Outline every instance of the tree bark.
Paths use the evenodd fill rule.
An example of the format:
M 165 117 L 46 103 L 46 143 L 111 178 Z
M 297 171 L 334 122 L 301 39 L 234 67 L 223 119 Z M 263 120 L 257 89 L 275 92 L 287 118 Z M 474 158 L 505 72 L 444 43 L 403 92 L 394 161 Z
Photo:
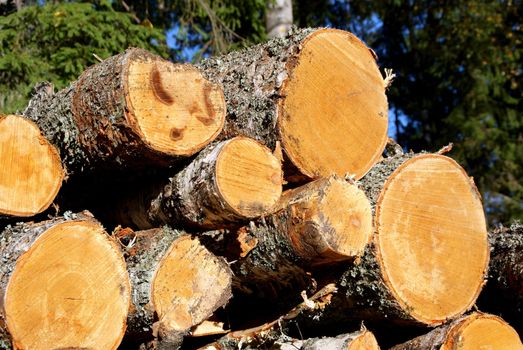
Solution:
M 416 350 L 420 349 L 433 350 L 472 349 L 523 349 L 523 345 L 514 329 L 500 318 L 496 316 L 477 312 L 458 318 L 450 323 L 443 325 L 424 335 L 420 336 L 405 343 L 394 346 L 390 350 Z
M 214 255 L 207 250 L 194 238 L 182 231 L 166 227 L 136 232 L 124 230 L 115 233 L 127 247 L 127 265 L 132 287 L 132 308 L 128 318 L 128 335 L 139 342 L 152 338 L 152 342 L 171 349 L 179 347 L 190 328 L 207 319 L 219 308 L 224 306 L 231 297 L 231 272 L 225 260 Z
M 320 179 L 296 189 L 285 192 L 276 206 L 276 212 L 265 218 L 249 224 L 238 231 L 238 242 L 246 246 L 253 242 L 249 250 L 242 251 L 240 258 L 231 264 L 235 275 L 234 284 L 235 288 L 252 298 L 268 299 L 273 304 L 294 305 L 287 300 L 292 299 L 299 300 L 301 291 L 313 289 L 309 271 L 316 266 L 354 260 L 362 254 L 372 235 L 372 219 L 370 205 L 364 193 L 355 186 L 335 176 L 328 178 Z
M 1 165 L 0 170 L 0 219 L 12 217 L 31 217 L 46 210 L 53 202 L 61 186 L 64 174 L 60 158 L 56 149 L 42 135 L 39 128 L 32 122 L 23 117 L 12 115 L 0 115 L 0 161 Z
M 148 195 L 139 194 L 134 198 L 124 200 L 123 204 L 117 205 L 117 216 L 121 224 L 130 225 L 143 229 L 165 224 L 213 229 L 248 221 L 271 212 L 282 192 L 282 172 L 280 162 L 272 155 L 268 149 L 255 141 L 244 137 L 238 137 L 213 144 L 205 149 L 186 167 L 175 175 L 163 189 L 150 191 Z
M 346 173 L 355 174 L 356 178 L 361 178 L 380 157 L 386 142 L 388 110 L 384 81 L 375 62 L 376 55 L 351 33 L 333 29 L 292 30 L 288 36 L 224 56 L 208 59 L 198 65 L 208 80 L 223 84 L 227 108 L 227 116 L 223 134 L 225 138 L 240 134 L 259 140 L 273 150 L 281 145 L 285 155 L 302 175 L 309 178 L 317 178 L 335 173 L 343 177 Z
M 343 334 L 336 337 L 331 337 L 313 338 L 302 340 L 295 339 L 291 341 L 283 341 L 277 342 L 273 348 L 276 350 L 378 350 L 380 349 L 374 336 L 370 331 L 364 330 L 347 334 Z
M 39 223 L 9 226 L 0 234 L 0 251 L 2 258 L 0 269 L 0 347 L 19 349 L 49 349 L 70 348 L 115 349 L 119 344 L 124 334 L 130 301 L 130 287 L 124 261 L 119 248 L 98 223 L 87 212 L 80 214 L 66 214 L 62 217 Z
M 460 166 L 448 157 L 435 154 L 412 155 L 408 154 L 385 159 L 374 167 L 361 181 L 361 185 L 371 202 L 375 216 L 375 236 L 358 263 L 348 266 L 336 281 L 339 290 L 325 310 L 300 322 L 302 328 L 313 329 L 314 327 L 341 324 L 349 319 L 384 320 L 391 322 L 426 325 L 437 325 L 462 314 L 473 305 L 483 285 L 489 259 L 486 225 L 480 197 L 475 186 Z
M 275 0 L 267 4 L 266 17 L 266 27 L 267 33 L 269 38 L 273 38 L 284 37 L 290 30 L 292 26 L 293 22 L 293 15 L 292 0 Z
M 44 83 L 39 85 L 24 114 L 38 124 L 49 141 L 59 148 L 64 163 L 71 173 L 98 167 L 117 165 L 121 167 L 132 167 L 162 164 L 166 165 L 178 158 L 192 155 L 214 139 L 222 129 L 225 109 L 222 91 L 220 87 L 205 80 L 195 68 L 188 65 L 175 65 L 141 49 L 132 48 L 87 69 L 79 78 L 68 87 L 54 94 L 52 86 Z
M 491 247 L 491 256 L 488 281 L 479 299 L 478 304 L 483 310 L 495 313 L 502 316 L 506 320 L 510 322 L 520 333 L 523 332 L 523 320 L 521 316 L 523 313 L 523 256 L 521 252 L 523 251 L 523 226 L 518 223 L 514 223 L 509 227 L 501 227 L 490 232 L 489 235 L 489 240 Z

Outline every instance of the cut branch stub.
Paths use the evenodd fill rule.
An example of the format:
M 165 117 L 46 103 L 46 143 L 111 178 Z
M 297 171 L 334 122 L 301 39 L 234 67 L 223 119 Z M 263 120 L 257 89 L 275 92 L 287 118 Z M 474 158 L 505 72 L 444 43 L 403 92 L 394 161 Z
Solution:
M 0 116 L 0 158 L 2 166 L 0 166 L 0 217 L 7 216 L 30 217 L 42 212 L 50 206 L 57 194 L 61 186 L 64 174 L 60 158 L 57 151 L 42 135 L 38 127 L 28 119 L 14 115 Z
M 217 257 L 201 245 L 199 241 L 182 231 L 175 230 L 168 227 L 137 232 L 132 234 L 134 243 L 128 252 L 127 263 L 133 289 L 133 310 L 129 315 L 129 333 L 136 335 L 149 333 L 159 336 L 164 344 L 178 347 L 183 337 L 191 328 L 210 317 L 214 311 L 226 304 L 231 296 L 231 270 L 223 258 Z
M 66 164 L 75 170 L 91 166 L 95 163 L 114 162 L 125 166 L 149 164 L 155 162 L 167 163 L 178 157 L 186 157 L 194 154 L 214 139 L 222 129 L 225 116 L 225 103 L 221 87 L 204 79 L 196 68 L 188 64 L 175 65 L 142 49 L 132 48 L 87 69 L 71 86 L 55 94 L 39 93 L 31 100 L 25 114 L 38 123 L 50 141 L 59 147 Z
M 194 226 L 208 228 L 218 228 L 231 223 L 243 222 L 249 219 L 255 218 L 270 212 L 281 195 L 282 187 L 282 175 L 281 164 L 271 153 L 268 148 L 251 139 L 244 137 L 237 137 L 210 146 L 201 152 L 192 163 L 177 174 L 153 202 L 148 212 L 150 221 L 157 223 L 167 223 L 174 224 L 182 222 Z M 139 219 L 133 222 L 144 222 Z
M 1 236 L 0 247 L 3 263 L 0 267 L 0 294 L 3 302 L 0 312 L 0 345 L 12 342 L 13 349 L 62 349 L 66 348 L 99 349 L 117 349 L 124 334 L 130 302 L 130 287 L 124 259 L 117 246 L 98 223 L 88 216 L 72 214 L 70 218 L 59 218 L 36 224 L 29 224 L 6 228 Z
M 259 140 L 274 150 L 277 141 L 281 141 L 285 154 L 300 172 L 310 178 L 329 176 L 334 173 L 343 176 L 349 172 L 359 179 L 377 162 L 385 146 L 387 137 L 388 109 L 384 81 L 376 63 L 376 57 L 369 48 L 351 33 L 334 29 L 305 29 L 291 32 L 287 37 L 278 39 L 221 57 L 212 58 L 201 63 L 202 72 L 211 80 L 223 84 L 228 111 L 224 135 L 228 136 L 242 134 Z
M 465 350 L 490 349 L 495 350 L 523 350 L 523 345 L 516 331 L 509 325 L 500 318 L 496 316 L 477 312 L 460 318 L 447 325 L 442 326 L 424 335 L 420 336 L 405 343 L 394 346 L 391 350 L 416 350 L 420 349 L 433 350 L 452 350 L 456 349 Z

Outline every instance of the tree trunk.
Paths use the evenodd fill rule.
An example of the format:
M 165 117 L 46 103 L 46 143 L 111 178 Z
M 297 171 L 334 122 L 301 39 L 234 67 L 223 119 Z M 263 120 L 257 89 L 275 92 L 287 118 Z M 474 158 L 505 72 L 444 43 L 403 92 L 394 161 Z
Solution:
M 465 350 L 482 349 L 503 349 L 522 350 L 523 346 L 516 331 L 500 318 L 492 315 L 477 312 L 460 318 L 448 324 L 441 326 L 426 334 L 411 340 L 405 343 L 394 346 L 391 350 L 416 350 L 420 349 L 429 350 L 446 350 L 461 349 Z
M 238 137 L 211 145 L 204 150 L 185 168 L 175 175 L 163 189 L 150 191 L 150 195 L 139 195 L 117 206 L 117 216 L 121 224 L 130 225 L 143 228 L 165 224 L 177 225 L 182 224 L 190 226 L 211 229 L 248 221 L 270 212 L 281 195 L 282 187 L 282 172 L 280 163 L 267 148 L 253 140 L 245 137 Z
M 4 116 L 0 115 L 0 168 L 0 217 L 30 217 L 42 212 L 48 208 L 55 198 L 61 186 L 64 174 L 60 158 L 57 151 L 42 135 L 38 127 L 32 122 L 22 117 L 11 115 Z
M 289 297 L 299 298 L 301 290 L 309 290 L 311 286 L 310 275 L 304 272 L 314 266 L 355 259 L 363 253 L 372 233 L 372 216 L 369 202 L 361 190 L 336 176 L 320 179 L 296 189 L 285 192 L 276 207 L 277 211 L 271 215 L 239 230 L 238 239 L 246 245 L 250 242 L 255 242 L 250 251 L 243 251 L 243 256 L 231 265 L 235 276 L 235 287 L 250 296 L 285 303 Z
M 141 49 L 132 48 L 87 69 L 80 77 L 67 88 L 53 94 L 50 85 L 40 85 L 24 113 L 28 117 L 37 122 L 48 139 L 60 149 L 62 159 L 69 170 L 77 171 L 110 164 L 121 166 L 142 166 L 160 163 L 166 165 L 174 159 L 193 155 L 216 137 L 222 129 L 225 111 L 223 95 L 220 87 L 205 80 L 195 68 L 189 65 L 175 65 Z
M 241 134 L 254 138 L 274 150 L 280 144 L 288 158 L 301 174 L 311 178 L 325 177 L 335 173 L 342 176 L 348 173 L 360 178 L 379 160 L 387 139 L 388 110 L 384 81 L 376 64 L 374 53 L 351 33 L 334 29 L 306 29 L 291 32 L 288 36 L 224 56 L 208 59 L 199 64 L 204 75 L 211 81 L 223 84 L 228 109 L 223 138 Z
M 489 235 L 489 239 L 491 246 L 491 258 L 489 272 L 489 278 L 485 287 L 479 299 L 478 304 L 482 309 L 503 316 L 503 318 L 511 323 L 520 333 L 523 332 L 523 253 L 523 225 L 514 222 L 510 227 L 502 227 L 492 231 Z
M 128 334 L 139 341 L 155 336 L 153 342 L 160 342 L 163 347 L 168 346 L 172 349 L 180 346 L 184 336 L 191 328 L 210 317 L 214 311 L 226 304 L 231 296 L 231 271 L 224 259 L 216 257 L 201 245 L 198 240 L 181 231 L 167 227 L 138 232 L 120 231 L 115 234 L 127 243 L 127 265 L 132 287 L 132 309 L 128 318 Z
M 124 260 L 119 248 L 99 224 L 87 212 L 83 214 L 68 214 L 52 220 L 33 224 L 21 224 L 13 227 L 9 226 L 0 234 L 0 251 L 2 258 L 0 269 L 0 294 L 2 302 L 0 310 L 0 348 L 10 348 L 10 342 L 14 349 L 117 349 L 124 334 L 130 302 L 130 287 Z
M 376 231 L 373 241 L 357 264 L 349 266 L 337 281 L 339 291 L 324 311 L 300 324 L 302 328 L 341 323 L 349 319 L 386 320 L 392 322 L 428 325 L 437 325 L 462 314 L 473 305 L 483 285 L 489 257 L 485 219 L 480 197 L 473 182 L 456 162 L 449 158 L 438 154 L 425 154 L 414 156 L 410 154 L 385 159 L 374 167 L 360 182 L 373 206 Z
M 269 38 L 275 38 L 284 37 L 290 30 L 292 26 L 293 22 L 293 13 L 292 0 L 276 0 L 268 2 L 266 12 L 266 30 Z

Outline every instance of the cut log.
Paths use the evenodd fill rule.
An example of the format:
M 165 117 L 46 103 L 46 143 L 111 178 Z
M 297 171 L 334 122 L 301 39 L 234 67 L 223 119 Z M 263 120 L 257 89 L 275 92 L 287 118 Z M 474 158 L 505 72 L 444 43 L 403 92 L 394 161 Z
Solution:
M 270 212 L 282 194 L 282 175 L 281 164 L 266 147 L 251 139 L 244 137 L 237 137 L 232 139 L 213 144 L 205 149 L 185 168 L 173 177 L 168 185 L 156 196 L 154 191 L 149 192 L 154 196 L 138 194 L 138 198 L 130 199 L 118 206 L 117 216 L 121 224 L 130 225 L 143 229 L 164 224 L 178 225 L 183 224 L 190 226 L 211 229 L 222 227 L 232 223 L 244 222 Z
M 455 350 L 453 349 L 468 350 L 486 349 L 493 350 L 523 350 L 523 345 L 519 337 L 515 330 L 500 318 L 496 316 L 477 312 L 460 318 L 446 325 L 439 327 L 425 335 L 423 335 L 405 343 L 395 346 L 390 350 L 416 350 L 420 349 L 429 350 Z
M 0 116 L 0 169 L 0 217 L 30 217 L 42 212 L 48 208 L 55 198 L 61 186 L 64 174 L 60 158 L 57 151 L 42 135 L 38 127 L 28 119 L 13 115 Z
M 16 349 L 117 349 L 124 334 L 130 302 L 130 286 L 124 260 L 119 248 L 98 223 L 86 214 L 72 214 L 41 223 L 9 226 L 0 234 L 0 251 L 2 258 L 0 269 L 0 294 L 2 302 L 0 310 L 0 348 L 10 348 L 9 343 Z
M 41 84 L 24 113 L 39 125 L 48 139 L 60 149 L 62 158 L 69 170 L 76 171 L 109 163 L 127 166 L 162 163 L 167 164 L 178 157 L 186 157 L 194 154 L 215 138 L 223 127 L 225 108 L 222 88 L 204 79 L 197 69 L 187 64 L 175 65 L 142 49 L 132 48 L 87 69 L 80 77 L 67 88 L 54 94 L 52 86 Z
M 493 312 L 501 316 L 508 321 L 523 335 L 523 253 L 523 225 L 515 223 L 508 227 L 501 227 L 489 233 L 489 239 L 491 246 L 491 256 L 488 281 L 478 301 L 478 304 L 482 310 Z
M 410 154 L 385 159 L 374 167 L 361 181 L 361 185 L 373 205 L 376 231 L 374 238 L 359 263 L 349 266 L 337 281 L 339 289 L 332 302 L 323 312 L 299 323 L 301 328 L 340 324 L 350 319 L 385 320 L 392 322 L 425 325 L 437 325 L 459 316 L 473 305 L 483 285 L 489 258 L 489 252 L 485 219 L 480 197 L 473 182 L 456 162 L 449 158 L 438 154 L 425 154 L 414 156 Z
M 379 350 L 380 348 L 374 335 L 370 331 L 364 330 L 361 331 L 345 334 L 335 337 L 312 338 L 304 340 L 280 341 L 275 343 L 272 349 L 277 350 Z
M 306 29 L 292 31 L 287 37 L 278 39 L 221 57 L 208 59 L 199 64 L 204 75 L 211 81 L 223 84 L 228 111 L 224 131 L 225 138 L 239 134 L 255 138 L 274 150 L 279 140 L 286 155 L 299 172 L 309 178 L 327 177 L 334 173 L 343 176 L 349 172 L 359 179 L 379 160 L 387 139 L 388 109 L 384 81 L 376 64 L 376 55 L 352 33 L 334 29 Z
M 191 328 L 207 319 L 219 308 L 225 305 L 231 297 L 231 271 L 224 259 L 217 257 L 201 245 L 199 241 L 182 231 L 172 229 L 166 226 L 162 228 L 136 232 L 129 231 L 126 235 L 130 242 L 127 249 L 127 264 L 132 287 L 132 297 L 133 307 L 128 319 L 128 332 L 131 337 L 142 340 L 155 336 L 154 342 L 161 342 L 163 347 L 177 348 Z M 117 232 L 116 236 L 124 236 Z
M 243 251 L 243 256 L 231 265 L 235 274 L 234 286 L 246 294 L 272 300 L 279 299 L 280 302 L 289 297 L 299 298 L 301 291 L 310 287 L 310 274 L 305 273 L 313 266 L 328 264 L 348 260 L 353 260 L 363 254 L 365 247 L 371 238 L 373 230 L 370 204 L 363 191 L 336 176 L 320 179 L 293 190 L 286 191 L 278 203 L 274 214 L 240 229 L 238 239 L 245 242 L 253 242 L 250 251 Z

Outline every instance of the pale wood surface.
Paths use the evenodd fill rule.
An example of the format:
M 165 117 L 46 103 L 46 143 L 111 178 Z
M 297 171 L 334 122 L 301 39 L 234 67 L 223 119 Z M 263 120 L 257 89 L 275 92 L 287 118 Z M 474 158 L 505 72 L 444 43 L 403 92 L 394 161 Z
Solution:
M 31 121 L 23 117 L 12 115 L 0 116 L 0 216 L 4 215 L 25 217 L 32 216 L 45 210 L 51 205 L 61 186 L 64 174 L 60 158 L 57 151 L 44 137 L 37 126 Z

